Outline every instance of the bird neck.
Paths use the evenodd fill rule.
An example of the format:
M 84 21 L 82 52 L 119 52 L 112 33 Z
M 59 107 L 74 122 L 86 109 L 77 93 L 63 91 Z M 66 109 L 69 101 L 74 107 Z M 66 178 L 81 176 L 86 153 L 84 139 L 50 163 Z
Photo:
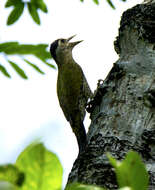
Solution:
M 56 61 L 58 66 L 59 67 L 60 67 L 65 64 L 71 64 L 75 63 L 74 59 L 73 58 L 71 51 L 70 53 L 62 54 L 59 55 Z

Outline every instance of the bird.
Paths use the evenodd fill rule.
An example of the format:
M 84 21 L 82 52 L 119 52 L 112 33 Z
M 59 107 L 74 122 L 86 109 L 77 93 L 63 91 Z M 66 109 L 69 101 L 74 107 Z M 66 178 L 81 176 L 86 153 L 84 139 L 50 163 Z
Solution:
M 86 106 L 88 101 L 93 95 L 93 94 L 89 86 L 85 76 L 79 64 L 77 64 L 73 58 L 72 53 L 73 48 L 78 44 L 82 42 L 82 39 L 81 41 L 71 42 L 70 41 L 75 35 L 65 39 L 61 38 L 54 41 L 50 46 L 50 52 L 52 57 L 55 61 L 58 67 L 57 88 L 57 94 L 60 106 L 63 112 L 66 119 L 70 124 L 72 130 L 76 137 L 79 149 L 79 154 L 83 153 L 85 150 L 87 142 L 87 137 L 85 129 L 83 122 L 85 117 L 86 111 Z

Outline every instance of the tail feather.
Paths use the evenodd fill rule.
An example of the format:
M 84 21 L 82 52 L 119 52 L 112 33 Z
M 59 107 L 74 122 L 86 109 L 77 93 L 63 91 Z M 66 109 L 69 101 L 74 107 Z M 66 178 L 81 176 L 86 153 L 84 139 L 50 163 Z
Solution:
M 80 154 L 85 151 L 85 150 L 87 143 L 87 137 L 85 129 L 83 122 L 82 123 L 81 121 L 80 126 L 74 126 L 73 128 L 73 132 L 74 132 L 77 139 L 79 150 L 79 154 Z

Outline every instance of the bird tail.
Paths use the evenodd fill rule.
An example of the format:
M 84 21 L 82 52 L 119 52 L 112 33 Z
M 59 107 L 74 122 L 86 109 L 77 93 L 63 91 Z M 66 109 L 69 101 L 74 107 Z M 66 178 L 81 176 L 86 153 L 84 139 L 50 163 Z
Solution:
M 72 127 L 73 131 L 74 132 L 77 139 L 79 150 L 79 154 L 80 154 L 85 151 L 86 146 L 87 142 L 87 137 L 85 129 L 83 122 L 82 123 L 81 121 L 80 126 L 74 126 Z

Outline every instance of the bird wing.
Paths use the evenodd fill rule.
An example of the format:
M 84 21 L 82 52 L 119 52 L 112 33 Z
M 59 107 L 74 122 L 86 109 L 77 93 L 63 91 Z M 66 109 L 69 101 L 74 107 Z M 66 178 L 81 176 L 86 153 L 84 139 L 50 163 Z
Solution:
M 68 121 L 71 121 L 75 115 L 75 113 L 77 113 L 80 111 L 79 106 L 79 97 L 81 100 L 80 96 L 83 96 L 83 74 L 82 70 L 80 66 L 74 63 L 66 66 L 67 65 L 60 67 L 58 72 L 57 89 L 57 93 L 60 105 L 63 111 L 65 116 Z
M 93 94 L 90 88 L 85 76 L 83 74 L 83 89 L 84 93 L 87 98 L 87 99 L 92 97 L 93 95 Z

